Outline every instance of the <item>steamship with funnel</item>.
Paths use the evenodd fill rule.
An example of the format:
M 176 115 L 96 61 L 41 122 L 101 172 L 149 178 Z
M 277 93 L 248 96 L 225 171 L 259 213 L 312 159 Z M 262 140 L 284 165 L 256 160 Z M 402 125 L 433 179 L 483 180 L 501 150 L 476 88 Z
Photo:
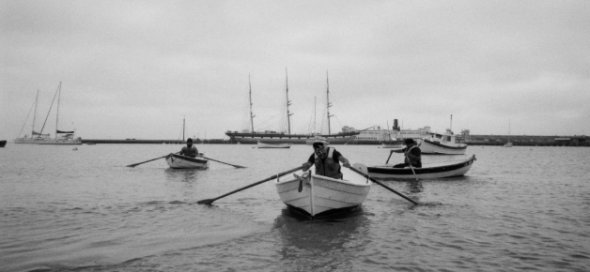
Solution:
M 252 110 L 252 93 L 251 82 L 249 81 L 250 122 L 250 131 L 243 132 L 231 131 L 227 131 L 225 134 L 230 137 L 230 142 L 246 144 L 256 144 L 260 143 L 269 144 L 305 144 L 316 137 L 323 137 L 331 144 L 346 144 L 352 142 L 360 132 L 356 131 L 344 131 L 333 135 L 330 130 L 330 118 L 333 116 L 329 113 L 332 106 L 329 99 L 329 84 L 328 75 L 326 72 L 326 78 L 327 86 L 326 93 L 327 101 L 326 105 L 327 109 L 328 130 L 328 134 L 320 134 L 316 133 L 304 134 L 291 134 L 291 116 L 294 114 L 290 112 L 291 101 L 289 99 L 288 76 L 286 76 L 285 92 L 286 94 L 286 106 L 287 132 L 282 132 L 270 131 L 258 132 L 254 130 L 254 124 L 253 120 L 255 116 Z

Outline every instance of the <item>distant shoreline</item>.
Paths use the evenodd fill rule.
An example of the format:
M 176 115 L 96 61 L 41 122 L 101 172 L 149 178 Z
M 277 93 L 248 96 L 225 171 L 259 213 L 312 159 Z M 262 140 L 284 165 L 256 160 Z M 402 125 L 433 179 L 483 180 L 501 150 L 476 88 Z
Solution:
M 464 140 L 468 145 L 477 146 L 500 146 L 504 144 L 510 140 L 514 146 L 590 146 L 590 137 L 585 135 L 579 136 L 542 136 L 520 135 L 470 135 Z M 82 139 L 82 143 L 90 145 L 95 144 L 184 144 L 185 141 L 177 139 Z M 192 139 L 198 144 L 239 144 L 229 139 Z M 380 145 L 385 143 L 380 141 L 352 141 L 346 144 L 357 145 Z

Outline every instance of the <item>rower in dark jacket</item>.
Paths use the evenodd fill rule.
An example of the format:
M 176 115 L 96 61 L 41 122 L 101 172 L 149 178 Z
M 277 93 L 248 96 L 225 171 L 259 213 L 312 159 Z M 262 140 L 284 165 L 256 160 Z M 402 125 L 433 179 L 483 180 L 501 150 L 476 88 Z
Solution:
M 190 138 L 188 138 L 186 143 L 187 145 L 183 147 L 179 153 L 181 155 L 194 158 L 198 156 L 199 155 L 198 150 L 193 144 L 193 140 Z
M 395 168 L 402 168 L 411 166 L 416 168 L 420 168 L 422 167 L 421 156 L 421 151 L 416 142 L 414 139 L 408 138 L 409 139 L 405 139 L 404 144 L 405 142 L 406 147 L 401 150 L 403 151 L 405 156 L 404 163 L 397 164 L 392 167 Z

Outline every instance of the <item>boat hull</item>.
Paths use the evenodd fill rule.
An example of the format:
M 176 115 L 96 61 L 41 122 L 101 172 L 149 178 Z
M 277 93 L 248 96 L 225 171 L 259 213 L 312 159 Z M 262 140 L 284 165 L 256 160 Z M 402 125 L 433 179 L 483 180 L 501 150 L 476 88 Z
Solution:
M 82 143 L 81 139 L 48 139 L 50 140 L 37 141 L 36 144 L 43 145 L 81 145 Z
M 193 158 L 188 157 L 176 154 L 170 154 L 166 157 L 166 161 L 170 168 L 177 169 L 207 169 L 209 165 L 208 160 L 199 157 Z
M 346 178 L 346 180 L 335 179 L 310 173 L 305 177 L 277 180 L 276 188 L 280 198 L 288 207 L 293 208 L 308 215 L 313 217 L 331 213 L 335 211 L 341 211 L 354 208 L 362 204 L 369 192 L 372 182 L 366 178 L 348 171 L 343 171 Z
M 291 144 L 285 143 L 272 143 L 258 142 L 257 144 L 257 148 L 260 149 L 286 149 L 291 147 Z
M 422 154 L 446 155 L 464 155 L 467 148 L 467 144 L 460 144 L 456 143 L 452 144 L 443 143 L 426 139 L 421 141 L 420 147 Z
M 318 136 L 325 138 L 330 144 L 345 144 L 354 142 L 355 137 L 359 132 L 353 132 L 325 135 L 292 134 L 274 133 L 248 133 L 230 132 L 226 132 L 226 135 L 230 137 L 230 141 L 232 142 L 244 144 L 257 144 L 258 142 L 262 142 L 272 144 L 307 144 L 311 140 Z
M 29 137 L 24 137 L 20 138 L 16 138 L 14 141 L 15 144 L 25 144 L 48 145 L 82 145 L 82 139 L 80 138 L 58 138 L 56 139 L 44 137 L 33 138 Z
M 394 168 L 390 165 L 378 166 L 370 166 L 366 168 L 370 176 L 377 179 L 386 180 L 413 180 L 417 178 L 420 179 L 436 179 L 460 176 L 465 175 L 470 169 L 476 159 L 475 154 L 465 160 L 456 163 L 443 165 L 431 166 L 419 168 L 413 168 L 415 176 L 411 168 Z

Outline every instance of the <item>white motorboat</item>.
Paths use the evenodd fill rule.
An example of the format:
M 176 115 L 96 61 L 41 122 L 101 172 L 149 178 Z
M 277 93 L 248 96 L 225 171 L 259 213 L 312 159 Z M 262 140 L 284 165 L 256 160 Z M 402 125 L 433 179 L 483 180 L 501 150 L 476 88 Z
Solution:
M 444 134 L 434 133 L 430 133 L 428 137 L 422 139 L 419 146 L 421 150 L 422 154 L 449 155 L 464 155 L 467 148 L 467 144 L 463 143 L 457 141 L 457 137 L 449 130 Z

